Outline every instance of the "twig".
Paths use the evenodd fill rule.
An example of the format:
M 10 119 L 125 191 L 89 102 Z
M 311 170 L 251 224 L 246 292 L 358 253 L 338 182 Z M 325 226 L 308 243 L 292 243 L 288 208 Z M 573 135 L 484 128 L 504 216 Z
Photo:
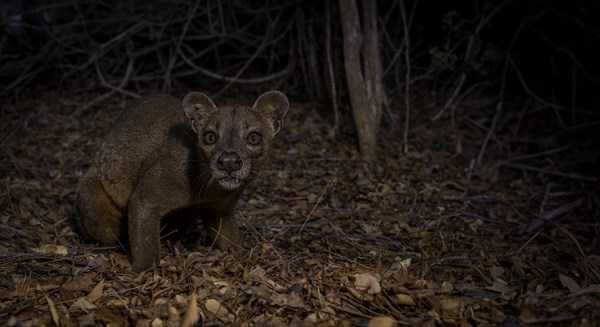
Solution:
M 565 228 L 559 224 L 556 224 L 556 227 L 569 237 L 577 247 L 578 250 L 580 255 L 581 255 L 584 260 L 587 260 L 587 255 L 581 246 L 580 243 L 574 235 L 569 231 Z
M 5 182 L 6 192 L 6 197 L 8 198 L 13 215 L 13 217 L 18 217 L 16 210 L 13 203 L 11 194 L 9 184 L 8 186 L 8 181 L 6 184 Z
M 141 96 L 133 92 L 128 91 L 123 89 L 123 88 L 128 81 L 133 71 L 133 60 L 130 60 L 127 67 L 124 78 L 121 81 L 118 86 L 114 86 L 109 83 L 105 80 L 97 61 L 95 66 L 97 74 L 102 84 L 108 88 L 117 92 L 130 96 L 134 98 L 139 99 Z
M 544 194 L 540 205 L 538 217 L 539 216 L 541 217 L 544 213 L 545 208 L 547 203 L 552 185 L 552 183 L 546 183 L 544 186 Z
M 535 318 L 524 318 L 523 321 L 524 323 L 529 324 L 552 323 L 555 323 L 568 321 L 573 320 L 580 318 L 580 316 L 579 315 L 571 314 L 566 314 L 568 315 L 556 316 L 549 317 Z
M 569 145 L 565 146 L 564 146 L 553 149 L 546 150 L 541 152 L 509 158 L 494 164 L 494 166 L 499 167 L 508 163 L 515 161 L 527 160 L 535 158 L 540 157 L 546 156 L 564 151 L 569 149 L 572 147 Z
M 335 76 L 333 69 L 333 65 L 331 53 L 331 7 L 332 5 L 331 0 L 327 0 L 325 3 L 325 21 L 326 37 L 325 41 L 327 69 L 330 81 L 330 100 L 333 108 L 335 123 L 334 121 L 334 130 L 336 138 L 339 134 L 340 123 L 339 116 L 339 111 L 337 102 L 337 98 Z
M 509 58 L 509 62 L 517 75 L 518 78 L 527 94 L 537 101 L 551 108 L 566 110 L 570 110 L 569 109 L 563 106 L 561 106 L 555 103 L 552 103 L 542 98 L 530 89 L 525 81 L 523 76 L 519 68 L 513 60 Z
M 520 225 L 516 230 L 518 234 L 522 234 L 526 232 L 540 232 L 548 223 L 548 222 L 556 220 L 560 216 L 582 205 L 584 199 L 580 198 L 572 202 L 561 206 L 550 211 L 545 213 L 537 218 L 528 223 Z
M 110 50 L 110 45 L 126 37 L 138 32 L 138 31 L 146 25 L 142 22 L 140 22 L 119 34 L 113 38 L 99 46 L 97 51 L 93 53 L 91 57 L 87 61 L 71 70 L 71 71 L 66 73 L 65 76 L 66 77 L 79 72 L 86 69 L 90 65 L 96 62 L 103 55 Z
M 514 44 L 524 28 L 527 25 L 532 21 L 537 19 L 545 14 L 547 10 L 542 10 L 542 11 L 530 18 L 521 22 L 518 27 L 513 36 L 509 44 L 507 51 L 507 56 L 505 60 L 503 70 L 499 95 L 499 101 L 496 107 L 496 112 L 493 119 L 492 124 L 483 142 L 477 157 L 477 164 L 481 164 L 482 159 L 488 143 L 495 129 L 497 121 L 501 112 L 505 92 L 505 88 L 508 71 L 509 64 L 514 67 L 515 67 L 512 63 L 510 52 L 512 49 Z M 518 70 L 517 73 L 519 75 Z
M 292 65 L 291 63 L 282 70 L 278 72 L 268 75 L 262 77 L 254 78 L 247 78 L 231 77 L 215 73 L 203 68 L 198 66 L 191 61 L 187 56 L 182 53 L 180 55 L 183 60 L 191 67 L 195 70 L 207 76 L 215 79 L 220 80 L 226 81 L 231 83 L 248 84 L 258 84 L 268 82 L 277 79 L 281 78 L 287 75 L 291 72 Z
M 480 165 L 488 143 L 490 139 L 494 133 L 496 125 L 502 109 L 504 98 L 508 67 L 508 58 L 504 65 L 502 76 L 498 102 L 496 106 L 496 110 L 491 125 L 481 146 L 479 153 L 477 157 L 476 164 Z
M 469 38 L 467 49 L 465 53 L 463 63 L 468 64 L 472 60 L 473 52 L 473 47 L 475 43 L 476 38 L 478 38 L 481 31 L 489 22 L 504 6 L 510 2 L 510 0 L 503 2 L 492 10 L 489 15 L 481 18 L 477 26 L 474 31 Z M 465 69 L 461 74 L 460 78 L 458 83 L 450 98 L 446 101 L 442 109 L 436 114 L 432 120 L 435 121 L 439 119 L 447 109 L 451 107 L 462 88 L 466 80 L 467 75 L 467 71 Z
M 184 26 L 182 30 L 178 41 L 176 45 L 174 53 L 172 54 L 164 76 L 163 91 L 167 91 L 171 89 L 171 74 L 177 55 L 181 53 L 180 48 L 181 50 L 181 45 L 190 25 L 191 21 L 195 14 L 200 2 L 195 2 L 193 8 L 189 13 Z
M 262 41 L 260 45 L 254 53 L 238 71 L 234 77 L 236 80 L 249 66 L 256 58 L 260 52 L 262 52 L 268 43 L 268 41 L 274 42 L 270 39 L 274 31 L 272 27 L 269 27 L 266 32 L 262 39 Z M 234 83 L 230 80 L 225 86 L 214 95 L 214 97 L 218 97 L 230 87 Z M 274 21 L 269 26 L 275 26 L 277 21 L 282 17 L 284 11 L 279 11 L 277 16 Z
M 404 98 L 406 114 L 405 115 L 405 119 L 403 139 L 403 153 L 406 154 L 408 153 L 408 134 L 410 123 L 410 78 L 411 74 L 410 53 L 410 36 L 408 27 L 408 23 L 406 15 L 406 10 L 404 5 L 404 1 L 400 1 L 400 9 L 401 13 L 404 32 L 405 52 L 405 60 L 406 64 L 405 73 L 405 94 Z M 416 6 L 415 2 L 412 6 Z
M 249 223 L 245 216 L 240 212 L 239 213 L 240 217 L 242 217 L 246 223 L 247 227 L 248 226 L 254 231 L 255 235 L 258 235 L 261 240 L 266 244 L 272 244 L 260 233 L 259 233 L 253 225 Z M 283 259 L 283 257 L 275 247 L 272 247 L 273 250 L 279 258 L 279 259 Z
M 577 207 L 581 206 L 583 204 L 583 200 L 584 199 L 580 198 L 572 202 L 559 207 L 548 212 L 547 212 L 541 216 L 542 219 L 547 220 L 553 220 L 557 218 L 559 216 L 567 212 L 572 210 Z
M 234 81 L 238 79 L 249 66 L 256 58 L 259 53 L 264 49 L 270 37 L 269 36 L 271 32 L 269 29 L 268 34 L 264 36 L 262 41 L 260 45 L 254 53 L 238 71 L 234 76 L 234 77 L 230 79 L 226 85 L 214 95 L 215 98 L 219 96 L 228 89 L 232 85 Z
M 513 163 L 505 163 L 503 165 L 508 167 L 532 171 L 539 172 L 543 174 L 552 175 L 573 179 L 595 182 L 599 180 L 595 177 L 583 176 L 579 174 L 573 173 L 566 173 L 558 171 L 554 171 L 521 164 Z
M 335 173 L 332 177 L 324 187 L 315 204 L 311 210 L 309 214 L 304 221 L 298 233 L 299 234 L 302 232 L 308 221 L 310 219 L 317 207 L 320 203 L 325 193 L 334 179 L 335 179 Z
M 467 75 L 464 71 L 461 75 L 456 87 L 453 92 L 449 99 L 447 100 L 442 108 L 432 119 L 432 121 L 437 121 L 454 102 L 455 99 L 458 95 L 463 85 L 466 80 Z
M 529 244 L 540 234 L 542 230 L 539 230 L 531 237 L 517 250 L 516 255 L 520 254 L 522 250 L 526 248 L 528 244 Z M 519 234 L 521 234 L 520 232 Z

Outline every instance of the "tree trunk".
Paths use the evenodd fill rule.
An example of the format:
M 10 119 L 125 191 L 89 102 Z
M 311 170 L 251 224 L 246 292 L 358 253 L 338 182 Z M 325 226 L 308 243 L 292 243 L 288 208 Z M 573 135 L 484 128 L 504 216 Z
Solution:
M 381 67 L 378 46 L 376 21 L 377 17 L 376 2 L 371 0 L 362 0 L 363 6 L 363 14 L 364 30 L 361 31 L 361 27 L 356 0 L 339 0 L 342 24 L 344 59 L 346 77 L 354 119 L 357 129 L 359 141 L 359 148 L 364 159 L 371 160 L 376 159 L 377 147 L 377 133 L 380 117 L 382 93 L 381 74 Z M 361 60 L 361 49 L 362 49 L 365 57 Z M 363 36 L 365 40 L 363 45 Z
M 364 46 L 365 79 L 367 83 L 367 89 L 369 101 L 374 104 L 376 130 L 379 125 L 380 121 L 383 94 L 382 77 L 382 69 L 379 48 L 377 24 L 377 1 L 369 0 L 362 0 L 363 8 L 363 22 Z

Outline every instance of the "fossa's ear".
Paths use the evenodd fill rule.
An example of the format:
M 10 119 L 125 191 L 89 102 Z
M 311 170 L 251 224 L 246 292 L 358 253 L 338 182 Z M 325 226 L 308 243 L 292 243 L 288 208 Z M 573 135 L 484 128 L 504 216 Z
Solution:
M 289 102 L 286 96 L 282 92 L 276 91 L 270 91 L 261 95 L 256 101 L 251 109 L 266 118 L 273 123 L 274 130 L 276 135 L 281 129 L 283 124 L 283 120 L 289 108 Z
M 189 92 L 182 101 L 183 108 L 186 115 L 190 120 L 191 126 L 193 130 L 197 133 L 197 126 L 200 121 L 208 117 L 218 110 L 218 109 L 212 100 L 208 96 L 203 93 L 199 92 Z

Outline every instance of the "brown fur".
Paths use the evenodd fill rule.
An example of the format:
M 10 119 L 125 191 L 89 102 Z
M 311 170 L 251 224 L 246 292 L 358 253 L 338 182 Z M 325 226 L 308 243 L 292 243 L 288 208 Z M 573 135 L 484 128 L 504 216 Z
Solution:
M 166 95 L 155 95 L 143 99 L 123 114 L 104 140 L 89 171 L 80 181 L 77 192 L 76 208 L 79 227 L 85 235 L 101 243 L 114 244 L 128 237 L 132 256 L 132 270 L 138 272 L 147 269 L 159 261 L 161 218 L 179 219 L 178 215 L 172 213 L 180 209 L 192 210 L 194 216 L 202 218 L 205 226 L 219 248 L 237 253 L 238 244 L 238 229 L 233 216 L 233 211 L 240 194 L 262 165 L 268 145 L 280 128 L 288 107 L 288 100 L 281 92 L 273 91 L 262 94 L 252 107 L 234 106 L 216 107 L 209 97 L 201 93 L 191 92 L 182 100 Z

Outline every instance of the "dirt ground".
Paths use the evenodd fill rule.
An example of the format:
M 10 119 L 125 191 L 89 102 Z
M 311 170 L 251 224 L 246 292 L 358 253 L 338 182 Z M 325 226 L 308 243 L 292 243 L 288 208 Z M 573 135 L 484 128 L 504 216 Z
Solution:
M 476 101 L 461 109 L 463 122 L 454 132 L 449 119 L 433 122 L 429 119 L 437 110 L 435 106 L 422 105 L 411 123 L 409 154 L 402 154 L 401 127 L 386 127 L 381 133 L 380 157 L 377 162 L 362 162 L 349 135 L 337 137 L 314 105 L 292 102 L 285 126 L 272 148 L 270 166 L 244 195 L 236 212 L 243 234 L 244 255 L 239 261 L 205 245 L 186 249 L 178 240 L 164 239 L 159 266 L 140 274 L 131 273 L 127 247 L 108 247 L 83 241 L 73 226 L 73 205 L 76 183 L 89 165 L 99 142 L 131 99 L 115 97 L 89 109 L 83 106 L 92 96 L 57 96 L 47 91 L 16 105 L 2 106 L 0 161 L 0 326 L 122 326 L 186 326 L 197 320 L 199 325 L 278 326 L 409 326 L 562 325 L 595 326 L 600 320 L 600 224 L 597 180 L 577 172 L 553 171 L 557 158 L 570 159 L 569 146 L 556 146 L 536 156 L 523 145 L 523 152 L 512 154 L 510 161 L 496 145 L 486 149 L 484 169 L 471 166 L 489 126 Z M 502 123 L 490 144 L 506 144 L 509 122 Z

